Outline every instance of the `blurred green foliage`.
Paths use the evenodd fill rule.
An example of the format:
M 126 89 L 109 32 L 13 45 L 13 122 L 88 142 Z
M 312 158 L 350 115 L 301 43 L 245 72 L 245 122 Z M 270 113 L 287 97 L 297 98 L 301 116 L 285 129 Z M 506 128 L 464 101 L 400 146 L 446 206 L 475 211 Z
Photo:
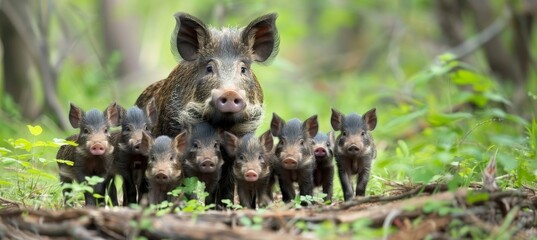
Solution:
M 497 152 L 498 175 L 506 175 L 498 182 L 502 188 L 535 185 L 537 164 L 537 123 L 508 112 L 513 86 L 499 83 L 497 79 L 485 71 L 485 61 L 477 53 L 471 64 L 456 61 L 451 54 L 445 52 L 430 1 L 320 1 L 262 1 L 226 0 L 122 2 L 114 14 L 120 19 L 125 15 L 136 16 L 139 36 L 130 36 L 140 41 L 140 72 L 131 73 L 129 82 L 122 82 L 114 73 L 122 59 L 121 53 L 114 53 L 105 59 L 102 36 L 99 29 L 102 17 L 95 1 L 54 1 L 55 11 L 51 23 L 51 55 L 59 53 L 61 29 L 58 16 L 68 20 L 68 25 L 76 36 L 59 74 L 58 85 L 59 98 L 67 112 L 70 101 L 85 109 L 94 108 L 103 109 L 113 100 L 126 107 L 131 105 L 146 86 L 167 76 L 177 63 L 170 51 L 170 36 L 176 23 L 172 15 L 178 11 L 188 12 L 214 26 L 242 26 L 261 14 L 276 11 L 279 15 L 277 22 L 281 42 L 279 54 L 269 66 L 254 65 L 254 70 L 264 90 L 266 115 L 258 133 L 266 131 L 273 111 L 285 119 L 297 117 L 302 120 L 314 114 L 319 114 L 320 130 L 326 132 L 330 130 L 330 107 L 346 113 L 355 112 L 362 113 L 376 106 L 379 122 L 373 133 L 377 143 L 378 155 L 373 167 L 373 176 L 366 194 L 380 194 L 388 190 L 386 181 L 405 182 L 423 182 L 446 181 L 454 185 L 464 185 L 480 180 L 482 170 L 491 156 Z M 30 135 L 24 130 L 28 120 L 23 119 L 16 106 L 5 93 L 1 93 L 0 139 L 20 138 L 29 139 Z M 65 138 L 76 131 L 61 132 L 46 114 L 45 115 L 34 123 L 44 127 L 43 139 Z M 534 72 L 524 93 L 533 97 L 530 104 L 535 105 L 537 100 L 536 77 Z M 11 167 L 2 154 L 0 184 L 11 180 L 5 170 Z M 47 149 L 42 158 L 54 159 L 56 149 Z M 46 166 L 49 176 L 56 176 L 56 167 Z M 336 179 L 335 199 L 343 199 Z M 2 141 L 0 147 L 15 146 L 9 141 Z M 7 192 L 1 191 L 0 196 L 6 196 Z M 9 195 L 18 199 L 19 195 Z

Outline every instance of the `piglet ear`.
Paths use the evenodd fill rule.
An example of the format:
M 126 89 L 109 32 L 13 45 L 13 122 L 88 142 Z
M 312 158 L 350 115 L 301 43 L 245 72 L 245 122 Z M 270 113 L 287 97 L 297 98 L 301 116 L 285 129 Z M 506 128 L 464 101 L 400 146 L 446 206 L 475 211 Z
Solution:
M 157 123 L 158 119 L 158 112 L 155 100 L 154 98 L 151 98 L 149 102 L 147 104 L 145 108 L 146 114 L 148 117 L 151 124 L 151 125 L 155 125 Z
M 104 114 L 110 125 L 114 127 L 119 125 L 121 120 L 121 113 L 125 111 L 120 105 L 115 102 L 114 102 L 108 106 L 105 110 Z
M 82 110 L 78 107 L 72 103 L 70 103 L 69 120 L 73 128 L 79 128 L 81 122 L 84 117 L 85 114 L 83 110 Z
M 271 121 L 270 130 L 273 136 L 279 137 L 281 134 L 281 132 L 285 123 L 285 121 L 275 113 L 273 113 L 273 117 Z
M 210 41 L 210 34 L 205 24 L 200 20 L 186 13 L 179 12 L 174 15 L 176 19 L 176 26 L 171 41 L 172 50 L 177 56 L 177 54 L 185 60 L 190 61 L 197 59 L 199 56 L 199 50 Z
M 259 139 L 264 149 L 264 151 L 268 153 L 272 151 L 273 145 L 273 137 L 270 131 L 271 130 L 267 130 L 266 132 L 261 135 Z
M 223 134 L 224 146 L 224 148 L 229 155 L 231 156 L 235 156 L 238 146 L 239 138 L 233 134 L 229 132 L 225 131 Z
M 263 62 L 272 57 L 277 55 L 279 44 L 279 38 L 275 22 L 278 14 L 272 13 L 260 17 L 254 20 L 243 30 L 242 35 L 242 39 L 243 43 L 252 48 L 254 56 L 254 60 L 259 62 Z
M 142 138 L 139 149 L 140 149 L 140 152 L 144 155 L 148 155 L 151 148 L 154 142 L 154 141 L 153 137 L 144 131 L 142 131 Z
M 314 138 L 318 131 L 319 126 L 318 123 L 318 119 L 317 115 L 314 115 L 304 121 L 303 126 L 304 131 L 305 131 L 309 138 Z
M 364 124 L 365 122 L 367 126 L 369 131 L 370 131 L 374 130 L 377 124 L 377 120 L 376 109 L 375 107 L 364 114 L 362 118 L 363 118 Z
M 180 133 L 174 138 L 173 145 L 178 153 L 182 154 L 183 153 L 186 151 L 187 141 L 187 132 L 185 131 L 183 131 Z
M 343 114 L 336 110 L 337 109 L 332 108 L 331 111 L 332 111 L 331 118 L 331 123 L 333 130 L 337 131 L 341 130 L 342 126 L 343 116 L 344 118 Z

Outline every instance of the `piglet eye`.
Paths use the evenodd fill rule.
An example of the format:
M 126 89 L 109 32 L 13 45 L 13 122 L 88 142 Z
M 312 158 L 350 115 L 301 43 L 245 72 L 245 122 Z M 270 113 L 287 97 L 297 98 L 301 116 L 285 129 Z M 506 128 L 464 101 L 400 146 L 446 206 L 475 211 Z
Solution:
M 175 160 L 174 159 L 172 155 L 169 159 L 171 161 Z
M 219 144 L 217 143 L 215 143 L 214 146 L 215 149 L 219 149 Z
M 124 131 L 129 132 L 131 131 L 131 128 L 128 126 L 127 125 L 124 129 Z
M 148 125 L 144 125 L 144 130 L 146 131 L 150 130 L 149 129 Z
M 196 143 L 193 143 L 192 146 L 193 149 L 198 149 L 199 147 L 200 146 Z
M 342 136 L 346 136 L 347 135 L 346 131 L 342 131 L 341 135 L 342 133 Z
M 330 142 L 327 142 L 326 145 L 328 147 L 330 147 Z
M 109 130 L 108 128 L 105 128 L 104 133 L 107 134 L 108 134 Z
M 206 72 L 209 73 L 213 73 L 213 66 L 211 65 L 207 65 L 206 68 Z
M 361 131 L 361 136 L 365 136 L 366 134 L 366 132 L 364 130 L 362 133 Z
M 302 138 L 299 143 L 300 143 L 301 146 L 305 145 L 304 144 L 304 140 Z
M 246 67 L 241 67 L 241 73 L 244 74 L 246 73 Z
M 244 160 L 244 156 L 242 155 L 240 155 L 239 158 L 239 160 L 243 161 Z
M 85 128 L 84 127 L 83 133 L 85 134 L 89 134 L 90 133 L 89 129 Z

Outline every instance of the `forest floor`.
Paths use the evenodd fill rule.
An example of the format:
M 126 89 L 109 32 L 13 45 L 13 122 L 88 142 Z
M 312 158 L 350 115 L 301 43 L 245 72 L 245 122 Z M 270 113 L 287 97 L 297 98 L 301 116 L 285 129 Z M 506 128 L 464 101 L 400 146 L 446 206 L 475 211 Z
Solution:
M 0 198 L 0 239 L 195 239 L 345 239 L 349 238 L 420 239 L 427 237 L 434 239 L 488 237 L 495 239 L 528 239 L 537 238 L 537 197 L 535 189 L 527 187 L 517 190 L 508 190 L 489 193 L 469 188 L 460 188 L 450 192 L 445 184 L 431 184 L 421 186 L 403 187 L 384 196 L 373 196 L 359 197 L 346 202 L 340 202 L 329 205 L 315 205 L 296 209 L 294 205 L 276 209 L 248 210 L 205 211 L 198 213 L 170 213 L 158 214 L 154 211 L 121 207 L 105 208 L 74 208 L 62 210 L 26 209 L 16 203 Z M 367 232 L 376 231 L 376 235 L 363 235 Z

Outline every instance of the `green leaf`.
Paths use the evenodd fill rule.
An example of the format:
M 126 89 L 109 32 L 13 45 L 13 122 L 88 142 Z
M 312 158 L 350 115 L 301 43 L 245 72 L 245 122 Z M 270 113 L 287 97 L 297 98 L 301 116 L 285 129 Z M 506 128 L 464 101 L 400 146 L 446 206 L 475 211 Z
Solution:
M 42 132 L 44 130 L 40 127 L 42 126 L 37 125 L 35 126 L 27 125 L 28 128 L 31 134 L 35 136 L 39 136 Z
M 13 152 L 9 149 L 2 147 L 0 147 L 0 155 L 4 155 L 8 153 L 9 153 Z
M 2 164 L 3 165 L 8 166 L 13 164 L 18 163 L 21 161 L 10 157 L 2 157 L 0 160 L 0 161 Z
M 470 191 L 467 195 L 466 200 L 470 205 L 474 204 L 474 203 L 486 201 L 488 200 L 490 196 L 489 195 L 487 192 L 480 192 Z
M 74 146 L 78 146 L 78 144 L 77 143 L 73 141 L 69 141 L 65 139 L 54 138 L 53 141 L 54 144 L 58 146 L 69 145 Z
M 8 181 L 0 180 L 0 185 L 9 186 L 13 185 L 14 184 Z
M 74 162 L 70 160 L 68 160 L 56 159 L 56 162 L 65 164 L 69 166 L 74 166 Z
M 469 113 L 459 112 L 457 113 L 446 114 L 438 113 L 432 113 L 427 117 L 427 121 L 432 125 L 436 126 L 440 126 L 445 125 L 456 122 L 460 120 L 467 119 L 471 118 L 473 115 Z
M 31 150 L 32 146 L 31 142 L 25 139 L 21 138 L 18 138 L 20 139 L 16 139 L 13 143 L 13 147 L 21 149 L 20 148 L 24 149 L 29 152 Z

